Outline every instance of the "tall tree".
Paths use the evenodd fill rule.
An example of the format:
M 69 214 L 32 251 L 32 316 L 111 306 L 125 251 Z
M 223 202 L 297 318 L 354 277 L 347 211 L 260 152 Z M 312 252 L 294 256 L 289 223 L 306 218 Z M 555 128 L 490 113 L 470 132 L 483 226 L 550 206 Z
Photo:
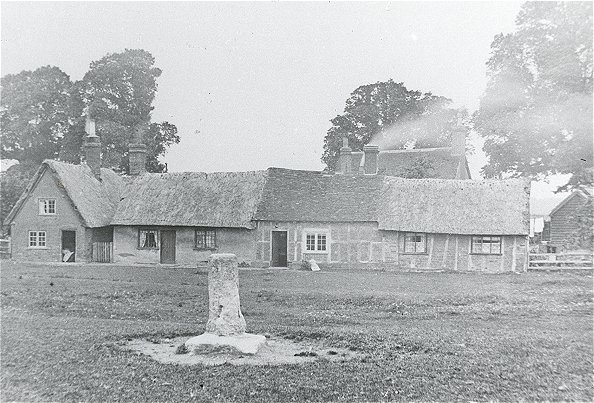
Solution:
M 592 2 L 529 2 L 524 4 L 516 20 L 517 29 L 514 33 L 496 36 L 491 46 L 491 56 L 487 63 L 488 84 L 479 108 L 474 117 L 475 128 L 485 140 L 484 150 L 489 158 L 488 164 L 482 170 L 487 177 L 502 176 L 527 176 L 539 178 L 558 173 L 571 174 L 570 180 L 560 190 L 593 183 L 592 127 Z
M 73 163 L 80 163 L 82 146 L 85 134 L 85 107 L 96 121 L 102 144 L 102 165 L 125 173 L 128 168 L 128 146 L 134 134 L 142 127 L 147 128 L 140 134 L 147 147 L 147 171 L 152 172 L 162 172 L 166 166 L 158 160 L 171 145 L 180 141 L 175 125 L 168 122 L 150 123 L 157 86 L 156 80 L 162 71 L 155 67 L 153 55 L 143 50 L 126 50 L 120 53 L 109 54 L 97 61 L 91 63 L 90 68 L 81 81 L 72 83 L 67 75 L 58 68 L 49 66 L 2 77 L 0 89 L 0 100 L 1 158 L 18 159 L 20 167 L 9 170 L 2 178 L 1 214 L 7 213 L 14 204 L 36 167 L 45 159 L 57 159 Z
M 127 49 L 123 52 L 110 54 L 90 64 L 90 68 L 81 81 L 72 83 L 67 75 L 58 68 L 49 66 L 2 77 L 1 86 L 0 122 L 2 133 L 1 157 L 17 159 L 21 162 L 38 164 L 45 159 L 56 159 L 79 164 L 81 157 L 81 148 L 85 134 L 84 128 L 85 120 L 84 111 L 87 107 L 96 121 L 102 144 L 102 165 L 123 172 L 127 171 L 127 151 L 134 132 L 143 125 L 149 128 L 143 135 L 147 145 L 147 170 L 159 172 L 166 166 L 158 161 L 170 145 L 180 142 L 176 127 L 168 122 L 150 123 L 153 102 L 157 91 L 157 79 L 161 74 L 161 70 L 154 66 L 155 60 L 149 52 L 138 49 Z
M 142 136 L 147 145 L 149 171 L 162 171 L 165 165 L 158 162 L 158 158 L 163 155 L 169 145 L 180 142 L 176 127 L 168 122 L 146 125 L 150 120 L 157 88 L 157 79 L 161 74 L 161 70 L 154 66 L 155 59 L 149 52 L 139 49 L 127 49 L 123 52 L 110 54 L 97 61 L 91 63 L 90 69 L 85 75 L 80 86 L 80 97 L 89 108 L 89 113 L 96 119 L 98 134 L 102 141 L 103 165 L 125 172 L 128 168 L 127 148 L 139 126 L 149 128 Z
M 325 135 L 322 160 L 329 168 L 333 168 L 337 160 L 343 137 L 348 137 L 351 149 L 362 150 L 363 146 L 371 142 L 380 143 L 382 147 L 397 148 L 411 147 L 420 148 L 441 146 L 449 144 L 452 132 L 458 125 L 461 112 L 450 108 L 451 100 L 444 97 L 407 89 L 403 83 L 397 83 L 391 80 L 363 85 L 354 90 L 346 102 L 344 113 L 331 120 L 332 126 Z
M 2 133 L 1 158 L 15 159 L 24 162 L 29 162 L 38 164 L 46 158 L 56 158 L 60 149 L 60 143 L 69 129 L 70 125 L 69 101 L 72 84 L 68 75 L 57 67 L 45 66 L 32 71 L 24 71 L 18 74 L 1 77 L 0 86 L 0 128 Z

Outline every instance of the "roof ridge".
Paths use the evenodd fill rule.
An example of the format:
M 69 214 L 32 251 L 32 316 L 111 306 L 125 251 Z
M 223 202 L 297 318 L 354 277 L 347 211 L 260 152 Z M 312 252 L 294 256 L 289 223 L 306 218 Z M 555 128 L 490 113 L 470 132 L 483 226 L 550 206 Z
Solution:
M 441 151 L 449 151 L 453 148 L 449 146 L 444 147 L 423 148 L 413 149 L 409 149 L 387 150 L 380 150 L 380 153 L 418 153 L 422 152 Z

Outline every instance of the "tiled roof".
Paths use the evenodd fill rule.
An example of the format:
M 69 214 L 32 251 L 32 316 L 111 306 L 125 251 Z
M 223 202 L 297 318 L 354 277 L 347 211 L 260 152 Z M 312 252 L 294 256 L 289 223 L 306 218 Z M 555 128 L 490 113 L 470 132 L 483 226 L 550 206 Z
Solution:
M 388 150 L 380 151 L 378 158 L 378 173 L 386 175 L 401 177 L 408 177 L 411 168 L 420 162 L 424 162 L 428 166 L 427 173 L 429 178 L 452 179 L 456 178 L 460 164 L 465 164 L 464 157 L 456 156 L 451 156 L 451 147 L 445 147 L 441 148 L 435 148 L 404 150 Z M 466 169 L 466 165 L 462 168 Z
M 276 168 L 270 168 L 263 195 L 255 216 L 255 220 L 294 221 L 317 221 L 328 222 L 351 221 L 377 221 L 377 202 L 382 184 L 382 177 L 375 175 L 328 175 L 315 171 L 305 171 Z

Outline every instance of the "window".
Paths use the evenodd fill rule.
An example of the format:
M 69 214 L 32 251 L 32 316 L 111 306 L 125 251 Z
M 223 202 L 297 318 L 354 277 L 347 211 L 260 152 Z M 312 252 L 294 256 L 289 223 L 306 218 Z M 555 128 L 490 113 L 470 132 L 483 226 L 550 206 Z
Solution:
M 405 233 L 404 244 L 404 253 L 419 254 L 426 253 L 426 243 L 427 245 L 426 238 L 427 238 L 425 233 Z
M 501 236 L 473 236 L 472 238 L 471 253 L 476 254 L 501 254 Z
M 41 248 L 45 248 L 46 246 L 46 231 L 29 231 L 29 247 Z
M 204 228 L 200 229 L 195 229 L 195 249 L 199 249 L 206 250 L 216 249 L 216 233 L 214 229 L 209 229 Z
M 139 249 L 158 249 L 158 230 L 154 229 L 140 229 L 139 232 Z
M 306 236 L 306 251 L 315 252 L 323 252 L 327 251 L 327 235 L 323 233 L 307 233 Z
M 56 213 L 56 200 L 54 199 L 39 199 L 39 215 L 55 215 Z

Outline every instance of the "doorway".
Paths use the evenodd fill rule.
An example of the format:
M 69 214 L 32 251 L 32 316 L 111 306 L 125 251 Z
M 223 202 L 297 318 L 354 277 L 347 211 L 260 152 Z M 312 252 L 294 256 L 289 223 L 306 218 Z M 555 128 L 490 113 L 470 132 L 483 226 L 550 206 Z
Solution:
M 70 230 L 61 230 L 61 262 L 75 262 L 76 242 L 76 231 Z
M 160 241 L 160 263 L 165 264 L 174 264 L 176 259 L 176 230 L 161 230 L 160 232 L 161 236 Z
M 272 259 L 271 266 L 276 267 L 287 267 L 287 231 L 272 231 Z

